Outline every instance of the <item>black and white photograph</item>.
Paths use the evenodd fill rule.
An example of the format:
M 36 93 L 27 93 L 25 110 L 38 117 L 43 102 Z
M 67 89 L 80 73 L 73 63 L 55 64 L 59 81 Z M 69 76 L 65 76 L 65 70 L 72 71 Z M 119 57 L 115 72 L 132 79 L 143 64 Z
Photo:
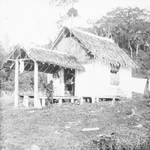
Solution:
M 0 0 L 0 150 L 150 150 L 150 64 L 150 0 Z

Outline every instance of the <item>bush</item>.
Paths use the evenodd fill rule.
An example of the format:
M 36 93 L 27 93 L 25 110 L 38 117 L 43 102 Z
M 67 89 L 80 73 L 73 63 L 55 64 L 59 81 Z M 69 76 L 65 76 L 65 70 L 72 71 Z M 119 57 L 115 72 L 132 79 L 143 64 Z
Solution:
M 98 138 L 100 139 L 93 140 L 87 141 L 89 142 L 84 143 L 81 149 L 82 150 L 149 150 L 150 148 L 150 140 L 148 136 L 144 136 L 144 137 L 140 135 L 137 135 L 138 133 L 138 131 L 136 135 L 135 135 L 136 134 L 129 131 L 125 131 L 127 132 L 126 135 L 113 135 L 113 134 L 110 136 L 102 136 Z

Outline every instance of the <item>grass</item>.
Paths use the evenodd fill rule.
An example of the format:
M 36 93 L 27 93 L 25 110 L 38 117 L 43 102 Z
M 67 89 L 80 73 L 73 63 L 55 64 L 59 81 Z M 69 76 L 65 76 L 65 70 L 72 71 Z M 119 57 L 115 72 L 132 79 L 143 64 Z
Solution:
M 4 98 L 4 97 L 0 99 L 1 105 L 1 112 L 0 116 L 1 126 L 1 139 L 0 143 L 3 148 L 7 150 L 29 150 L 33 144 L 38 146 L 42 150 L 84 150 L 111 149 L 115 149 L 119 150 L 124 148 L 127 149 L 147 150 L 150 149 L 149 145 L 149 141 L 150 119 L 150 109 L 149 100 L 146 100 L 139 96 L 131 100 L 122 101 L 112 105 L 108 103 L 90 104 L 79 105 L 69 104 L 63 104 L 62 106 L 52 105 L 50 109 L 33 110 L 22 110 L 24 109 L 17 110 L 13 109 L 12 101 L 8 102 L 11 98 Z M 82 131 L 86 128 L 99 128 L 99 130 L 89 131 Z M 135 111 L 135 114 L 132 112 Z

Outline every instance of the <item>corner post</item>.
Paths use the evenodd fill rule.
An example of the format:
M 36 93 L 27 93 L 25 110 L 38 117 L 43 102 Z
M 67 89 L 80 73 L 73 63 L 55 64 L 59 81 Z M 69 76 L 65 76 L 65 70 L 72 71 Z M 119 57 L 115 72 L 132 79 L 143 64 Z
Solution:
M 34 107 L 37 108 L 41 108 L 40 101 L 38 98 L 38 65 L 36 61 L 34 61 Z
M 65 95 L 65 91 L 64 78 L 64 68 L 61 68 L 60 73 L 60 90 L 61 94 L 60 92 L 61 96 L 63 96 Z
M 19 63 L 17 58 L 15 61 L 15 85 L 14 98 L 14 105 L 16 109 L 18 106 L 19 100 L 18 96 L 20 95 L 18 95 L 19 91 Z
M 76 69 L 75 71 L 74 84 L 74 95 L 77 96 L 78 96 L 77 91 L 77 84 L 76 86 L 77 82 L 77 73 L 78 73 Z

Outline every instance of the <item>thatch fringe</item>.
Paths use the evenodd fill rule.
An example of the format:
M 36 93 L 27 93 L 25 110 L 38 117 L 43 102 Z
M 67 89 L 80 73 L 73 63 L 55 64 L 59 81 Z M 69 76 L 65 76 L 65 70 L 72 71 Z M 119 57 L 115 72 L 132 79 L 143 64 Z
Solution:
M 31 48 L 27 49 L 23 47 L 21 47 L 16 50 L 20 51 L 23 50 L 31 60 L 39 62 L 51 64 L 60 66 L 61 67 L 73 69 L 80 70 L 84 70 L 84 68 L 77 60 L 74 56 L 70 56 L 65 54 L 52 51 L 48 49 Z M 9 59 L 13 54 L 14 52 L 15 54 L 16 49 L 9 53 L 5 60 L 5 63 L 3 65 L 7 63 L 7 59 L 8 61 Z

